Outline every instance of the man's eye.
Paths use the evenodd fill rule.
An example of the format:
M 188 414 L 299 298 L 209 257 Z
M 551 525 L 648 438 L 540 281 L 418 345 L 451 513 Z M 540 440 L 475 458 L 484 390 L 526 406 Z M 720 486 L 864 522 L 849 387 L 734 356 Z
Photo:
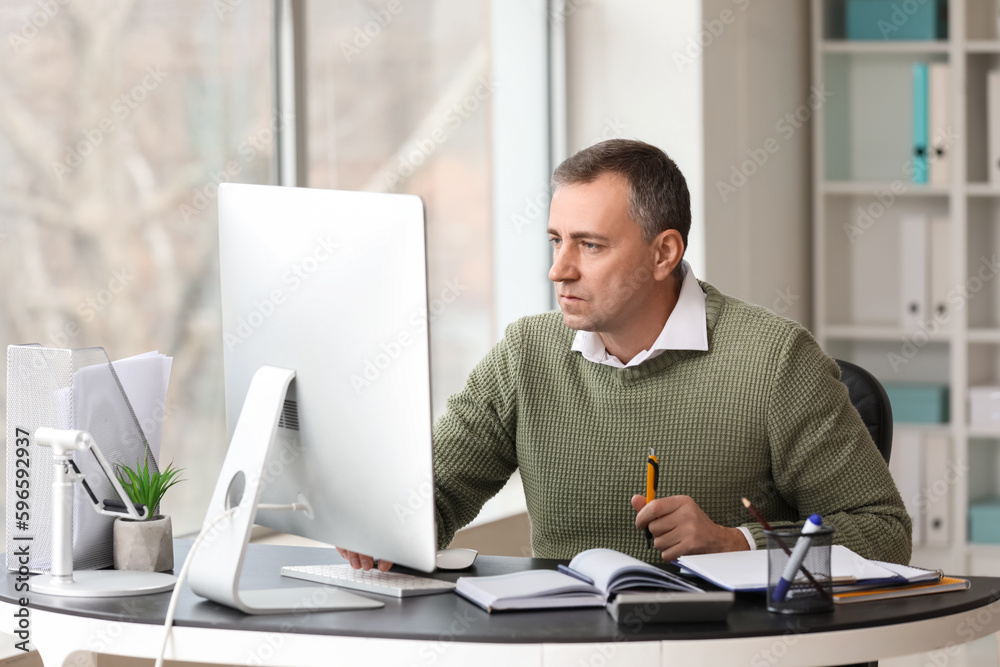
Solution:
M 595 250 L 599 247 L 597 244 L 593 243 L 585 242 L 584 244 L 587 249 L 590 250 Z
M 549 239 L 550 244 L 553 246 L 557 246 L 561 243 L 561 239 L 553 237 Z

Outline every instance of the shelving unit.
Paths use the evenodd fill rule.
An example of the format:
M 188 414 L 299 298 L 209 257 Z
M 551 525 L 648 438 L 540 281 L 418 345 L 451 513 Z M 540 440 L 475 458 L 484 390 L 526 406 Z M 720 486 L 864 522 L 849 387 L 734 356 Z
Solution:
M 813 82 L 833 94 L 816 112 L 813 130 L 814 335 L 830 355 L 860 364 L 884 382 L 935 382 L 950 385 L 949 424 L 895 424 L 896 430 L 947 436 L 950 441 L 948 494 L 950 523 L 947 546 L 915 546 L 912 563 L 956 573 L 1000 575 L 1000 545 L 968 543 L 967 513 L 970 500 L 1000 493 L 1000 426 L 969 425 L 968 387 L 1000 383 L 1000 273 L 968 283 L 1000 253 L 1000 186 L 988 183 L 986 71 L 1000 68 L 1000 39 L 993 0 L 948 0 L 948 39 L 921 41 L 849 41 L 845 34 L 845 0 L 812 0 Z M 966 287 L 969 295 L 927 335 L 917 335 L 901 326 L 899 218 L 912 213 L 949 218 L 949 285 Z M 915 185 L 905 168 L 912 152 L 912 65 L 917 62 L 947 62 L 951 64 L 950 98 L 953 133 L 951 183 L 947 185 Z M 916 352 L 907 358 L 901 351 L 908 342 Z M 893 458 L 908 455 L 894 446 Z

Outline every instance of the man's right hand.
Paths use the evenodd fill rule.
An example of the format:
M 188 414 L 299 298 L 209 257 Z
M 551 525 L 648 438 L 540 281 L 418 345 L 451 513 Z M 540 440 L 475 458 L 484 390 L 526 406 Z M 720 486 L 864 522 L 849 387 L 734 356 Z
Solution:
M 361 554 L 337 547 L 337 550 L 341 557 L 348 561 L 353 569 L 361 569 L 367 571 L 375 567 L 375 562 L 373 557 Z M 384 560 L 379 560 L 377 568 L 381 571 L 388 571 L 392 566 L 392 562 Z

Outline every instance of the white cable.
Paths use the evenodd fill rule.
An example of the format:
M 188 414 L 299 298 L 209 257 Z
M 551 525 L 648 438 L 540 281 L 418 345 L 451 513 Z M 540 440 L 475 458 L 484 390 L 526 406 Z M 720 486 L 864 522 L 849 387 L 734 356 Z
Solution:
M 214 518 L 206 525 L 202 529 L 190 549 L 176 581 L 168 606 L 164 627 L 164 636 L 160 651 L 155 663 L 155 667 L 163 667 L 165 652 L 171 631 L 177 603 L 182 586 L 186 578 L 195 554 L 202 542 L 204 537 L 221 521 L 233 515 L 239 510 L 238 506 L 230 509 Z M 257 509 L 297 511 L 305 511 L 307 506 L 299 502 L 285 505 L 263 504 L 257 505 Z

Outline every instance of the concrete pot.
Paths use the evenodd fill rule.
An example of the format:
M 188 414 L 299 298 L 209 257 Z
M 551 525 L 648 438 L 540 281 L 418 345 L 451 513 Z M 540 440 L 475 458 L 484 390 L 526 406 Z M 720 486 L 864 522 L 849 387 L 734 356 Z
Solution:
M 113 534 L 114 568 L 121 570 L 128 570 L 158 572 L 173 570 L 173 552 L 171 520 L 169 516 L 158 516 L 146 521 L 118 518 L 114 521 Z

